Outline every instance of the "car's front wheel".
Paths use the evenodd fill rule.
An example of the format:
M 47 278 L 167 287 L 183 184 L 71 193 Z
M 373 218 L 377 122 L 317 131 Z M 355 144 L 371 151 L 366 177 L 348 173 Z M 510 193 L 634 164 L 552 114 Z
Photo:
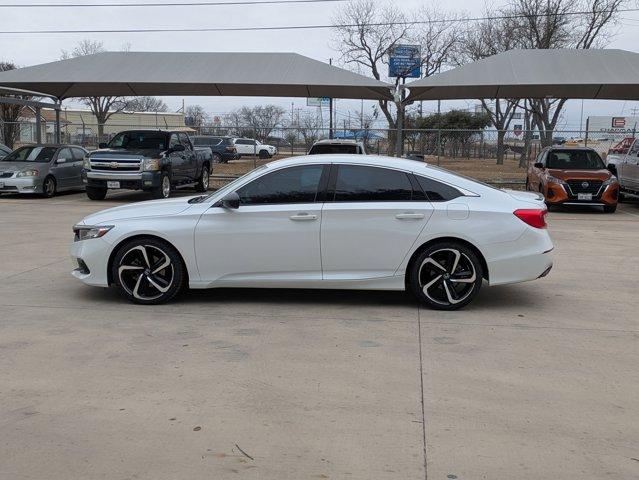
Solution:
M 104 188 L 88 186 L 86 188 L 86 193 L 88 198 L 92 200 L 102 200 L 106 197 L 107 193 L 107 188 Z
M 442 242 L 431 245 L 422 252 L 412 264 L 409 274 L 410 287 L 416 297 L 431 308 L 441 310 L 455 310 L 467 305 L 478 293 L 481 287 L 483 279 L 483 273 L 482 264 L 473 250 L 461 243 L 447 242 Z
M 185 281 L 185 269 L 180 256 L 174 247 L 163 241 L 152 238 L 139 238 L 126 243 L 119 248 L 114 258 L 111 268 L 112 279 L 124 297 L 135 303 L 146 304 L 157 304 L 167 302 L 174 298 L 181 290 Z
M 54 178 L 51 176 L 47 176 L 44 180 L 42 190 L 43 190 L 43 194 L 46 198 L 50 198 L 54 196 L 55 196 L 57 190 L 56 186 L 56 182 Z
M 168 173 L 164 172 L 161 176 L 159 186 L 153 188 L 151 191 L 153 198 L 158 199 L 165 199 L 170 197 L 171 191 L 171 179 Z
M 603 208 L 604 212 L 607 213 L 615 213 L 617 208 L 617 205 L 605 205 Z

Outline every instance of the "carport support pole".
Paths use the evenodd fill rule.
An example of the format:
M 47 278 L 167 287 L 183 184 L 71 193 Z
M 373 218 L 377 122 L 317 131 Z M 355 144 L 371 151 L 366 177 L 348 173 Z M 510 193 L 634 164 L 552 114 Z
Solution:
M 36 141 L 37 145 L 42 143 L 42 138 L 41 117 L 41 107 L 36 107 L 35 110 L 36 133 Z
M 55 143 L 59 144 L 60 142 L 61 144 L 61 138 L 60 117 L 60 113 L 61 103 L 59 100 L 55 105 Z

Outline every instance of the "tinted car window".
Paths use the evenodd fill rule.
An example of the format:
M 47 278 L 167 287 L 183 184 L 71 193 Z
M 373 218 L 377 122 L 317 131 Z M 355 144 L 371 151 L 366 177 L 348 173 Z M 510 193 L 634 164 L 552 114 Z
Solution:
M 434 202 L 448 201 L 463 195 L 460 191 L 455 188 L 426 177 L 418 176 L 416 175 L 417 180 L 429 201 Z
M 152 132 L 123 132 L 116 135 L 109 144 L 109 148 L 140 149 L 153 149 L 166 150 L 166 136 L 164 133 Z
M 359 153 L 357 145 L 352 145 L 346 144 L 342 145 L 338 144 L 318 144 L 312 146 L 309 152 L 309 155 L 318 154 L 355 154 Z
M 52 160 L 57 150 L 55 147 L 22 147 L 19 148 L 2 159 L 2 161 L 13 162 L 38 162 L 45 163 Z
M 85 156 L 87 152 L 81 148 L 73 147 L 71 149 L 76 160 L 82 160 Z
M 57 158 L 59 160 L 64 159 L 67 161 L 72 161 L 73 159 L 73 155 L 70 148 L 65 148 L 61 150 L 60 151 Z
M 335 189 L 334 201 L 343 202 L 382 201 L 410 201 L 412 197 L 412 186 L 407 174 L 400 171 L 384 168 L 349 165 L 339 165 Z
M 243 187 L 237 191 L 242 205 L 277 204 L 302 203 L 311 203 L 315 201 L 317 194 L 323 167 L 322 165 L 308 165 L 288 168 L 264 175 Z
M 181 144 L 184 145 L 187 149 L 191 147 L 191 144 L 188 135 L 184 133 L 179 133 L 179 136 Z

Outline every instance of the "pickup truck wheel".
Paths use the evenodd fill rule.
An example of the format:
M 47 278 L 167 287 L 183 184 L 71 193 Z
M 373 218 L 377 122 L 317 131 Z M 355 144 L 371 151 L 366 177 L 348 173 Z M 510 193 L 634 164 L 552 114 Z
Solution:
M 179 293 L 185 282 L 185 268 L 178 252 L 169 244 L 156 238 L 139 238 L 126 243 L 118 249 L 111 265 L 111 274 L 114 282 L 123 296 L 134 303 L 145 304 L 157 304 L 169 301 Z
M 616 211 L 617 207 L 617 205 L 615 205 L 609 206 L 607 205 L 603 207 L 604 212 L 607 213 L 613 213 Z
M 259 158 L 262 159 L 266 159 L 271 158 L 271 157 L 270 153 L 266 150 L 260 150 L 259 154 Z
M 196 184 L 195 188 L 197 192 L 207 192 L 209 185 L 209 169 L 208 165 L 203 165 L 201 175 Z
M 106 196 L 107 192 L 107 188 L 104 188 L 87 186 L 86 189 L 86 193 L 88 198 L 92 200 L 103 200 Z
M 153 198 L 158 199 L 165 199 L 170 197 L 171 189 L 171 181 L 170 177 L 167 173 L 163 173 L 160 180 L 160 186 L 152 188 L 152 194 Z

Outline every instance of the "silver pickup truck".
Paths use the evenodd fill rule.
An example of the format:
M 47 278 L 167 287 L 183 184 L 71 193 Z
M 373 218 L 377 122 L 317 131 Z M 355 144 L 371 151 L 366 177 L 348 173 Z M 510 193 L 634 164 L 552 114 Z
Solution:
M 617 176 L 620 184 L 620 201 L 625 196 L 639 197 L 639 139 L 634 139 L 628 148 L 621 152 L 609 152 L 606 159 L 610 171 Z

